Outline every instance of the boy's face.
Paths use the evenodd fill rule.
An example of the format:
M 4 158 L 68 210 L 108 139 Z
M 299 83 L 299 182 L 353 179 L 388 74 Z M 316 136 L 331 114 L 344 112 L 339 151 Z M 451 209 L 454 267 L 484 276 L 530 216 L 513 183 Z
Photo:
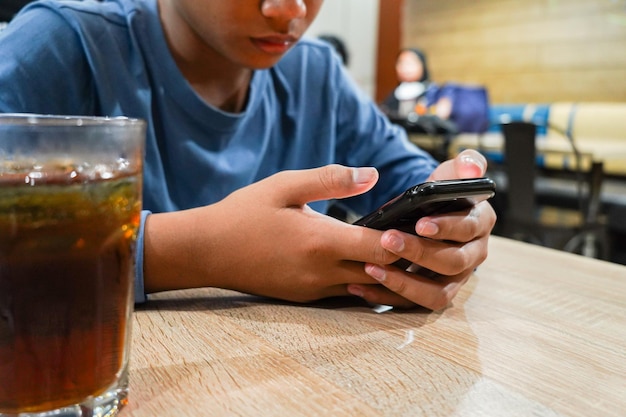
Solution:
M 317 15 L 324 0 L 160 0 L 161 10 L 161 18 L 168 33 L 170 42 L 185 55 L 194 50 L 200 54 L 204 50 L 210 53 L 215 53 L 230 63 L 248 68 L 257 69 L 271 67 L 300 39 Z

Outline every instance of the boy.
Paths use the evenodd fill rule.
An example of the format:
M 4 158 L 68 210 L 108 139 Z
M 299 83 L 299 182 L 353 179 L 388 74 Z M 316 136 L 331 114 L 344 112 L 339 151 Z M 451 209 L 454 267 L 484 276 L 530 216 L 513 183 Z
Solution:
M 137 117 L 148 121 L 144 178 L 144 209 L 138 241 L 136 301 L 143 302 L 146 293 L 192 287 L 212 286 L 295 301 L 306 301 L 351 294 L 371 302 L 406 307 L 420 305 L 433 309 L 444 308 L 487 255 L 487 241 L 496 216 L 488 203 L 481 203 L 470 211 L 421 219 L 415 230 L 426 239 L 394 231 L 381 232 L 343 223 L 324 214 L 330 199 L 342 199 L 351 210 L 364 214 L 417 183 L 430 179 L 484 176 L 486 161 L 476 152 L 468 151 L 437 167 L 434 160 L 408 142 L 403 131 L 390 123 L 350 80 L 329 45 L 301 38 L 321 7 L 324 0 L 155 0 L 65 1 L 43 0 L 26 7 L 0 35 L 0 112 L 17 112 Z M 435 281 L 399 270 L 389 264 L 402 257 L 447 276 Z

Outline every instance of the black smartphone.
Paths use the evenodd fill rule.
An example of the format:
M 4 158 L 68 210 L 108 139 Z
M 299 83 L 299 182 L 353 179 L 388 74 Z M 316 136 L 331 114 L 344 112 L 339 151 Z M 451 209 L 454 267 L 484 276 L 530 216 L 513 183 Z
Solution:
M 465 210 L 477 203 L 488 199 L 494 196 L 496 187 L 494 181 L 486 177 L 481 178 L 433 181 L 419 184 L 410 188 L 400 195 L 389 201 L 376 210 L 354 222 L 353 224 L 381 230 L 395 229 L 416 235 L 415 224 L 421 217 L 437 214 L 448 213 Z M 398 267 L 411 272 L 417 272 L 419 267 L 404 259 L 402 259 L 393 264 Z

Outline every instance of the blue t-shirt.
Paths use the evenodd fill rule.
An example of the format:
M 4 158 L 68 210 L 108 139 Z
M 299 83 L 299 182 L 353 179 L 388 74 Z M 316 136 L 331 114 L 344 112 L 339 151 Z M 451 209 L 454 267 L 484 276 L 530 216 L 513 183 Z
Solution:
M 352 166 L 375 166 L 380 172 L 380 181 L 371 192 L 342 201 L 346 207 L 358 213 L 367 213 L 416 183 L 424 181 L 436 165 L 435 161 L 408 141 L 403 130 L 389 122 L 376 106 L 351 80 L 331 47 L 315 40 L 301 39 L 274 68 L 254 71 L 245 110 L 236 114 L 224 112 L 208 104 L 197 95 L 178 68 L 167 46 L 158 15 L 156 0 L 62 1 L 43 0 L 26 7 L 0 35 L 0 112 L 16 112 L 71 115 L 124 116 L 147 120 L 147 127 L 142 220 L 151 212 L 167 212 L 205 205 L 219 201 L 235 190 L 282 170 L 312 168 L 334 163 Z M 145 300 L 143 288 L 143 232 L 141 228 L 138 239 L 136 301 Z M 329 202 L 311 202 L 311 207 L 321 212 L 326 211 Z

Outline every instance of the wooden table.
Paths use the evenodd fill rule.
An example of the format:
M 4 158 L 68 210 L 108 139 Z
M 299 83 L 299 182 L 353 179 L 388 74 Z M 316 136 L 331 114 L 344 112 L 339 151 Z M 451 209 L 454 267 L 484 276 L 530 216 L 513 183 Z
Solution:
M 492 236 L 489 257 L 447 310 L 435 313 L 424 310 L 375 312 L 372 308 L 352 299 L 335 299 L 303 307 L 222 290 L 206 289 L 161 294 L 135 312 L 129 405 L 122 411 L 121 417 L 210 416 L 609 416 L 626 415 L 626 267 Z

